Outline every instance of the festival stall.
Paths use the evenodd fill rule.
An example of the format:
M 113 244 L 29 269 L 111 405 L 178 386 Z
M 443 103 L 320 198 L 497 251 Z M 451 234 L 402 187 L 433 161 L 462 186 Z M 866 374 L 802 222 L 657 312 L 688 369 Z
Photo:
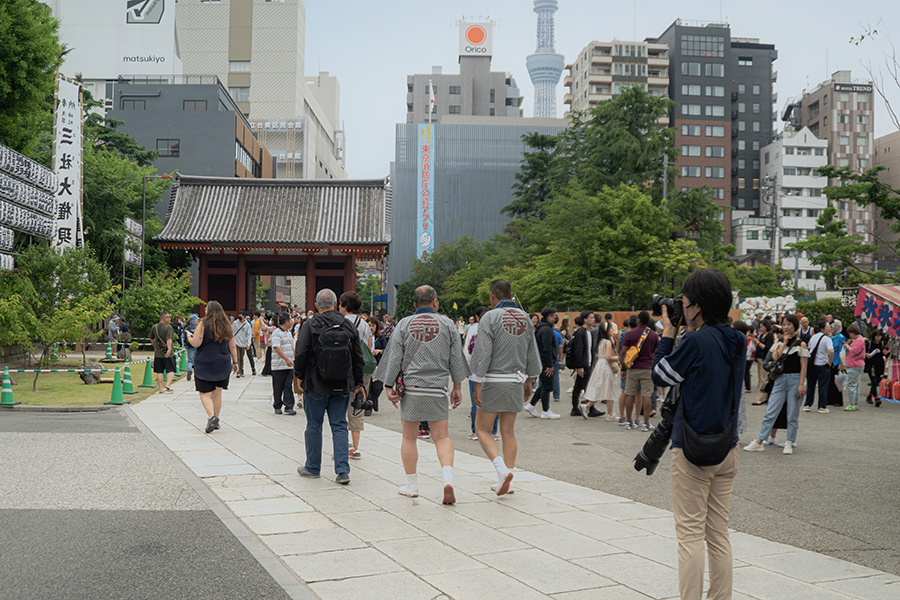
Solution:
M 884 285 L 861 285 L 857 291 L 854 316 L 861 316 L 868 326 L 882 330 L 889 340 L 888 347 L 891 358 L 892 368 L 886 372 L 892 377 L 887 385 L 882 385 L 882 398 L 900 404 L 900 361 L 894 359 L 900 349 L 900 286 Z

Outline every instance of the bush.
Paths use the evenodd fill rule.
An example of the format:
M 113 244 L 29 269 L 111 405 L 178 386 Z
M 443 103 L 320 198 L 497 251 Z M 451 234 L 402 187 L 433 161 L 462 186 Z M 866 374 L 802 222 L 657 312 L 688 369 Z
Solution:
M 189 273 L 181 271 L 168 271 L 146 272 L 144 286 L 127 288 L 120 304 L 120 310 L 128 323 L 134 335 L 146 335 L 155 323 L 159 322 L 159 314 L 165 311 L 173 315 L 187 316 L 195 305 L 204 304 L 201 299 L 190 295 L 191 281 Z
M 796 311 L 808 317 L 813 326 L 819 317 L 823 315 L 831 314 L 836 320 L 840 320 L 845 328 L 855 320 L 853 314 L 856 307 L 842 307 L 839 298 L 828 298 L 820 300 L 807 302 L 798 302 Z

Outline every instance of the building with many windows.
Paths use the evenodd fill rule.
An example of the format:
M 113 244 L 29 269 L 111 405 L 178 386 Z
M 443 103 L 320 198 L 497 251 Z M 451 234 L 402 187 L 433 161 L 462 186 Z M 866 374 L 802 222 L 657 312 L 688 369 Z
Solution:
M 677 163 L 680 176 L 675 185 L 683 189 L 708 186 L 719 204 L 756 217 L 760 217 L 760 176 L 759 151 L 763 141 L 772 135 L 774 116 L 772 105 L 777 99 L 771 88 L 778 74 L 771 69 L 778 55 L 774 45 L 760 43 L 758 39 L 732 37 L 730 26 L 726 23 L 675 20 L 654 42 L 668 46 L 669 97 L 678 103 L 670 119 L 675 131 L 676 147 L 682 151 Z M 725 211 L 723 221 L 726 243 L 730 242 L 731 212 Z
M 787 244 L 800 241 L 816 234 L 817 220 L 828 203 L 822 191 L 828 180 L 818 174 L 818 168 L 827 164 L 828 142 L 817 138 L 807 127 L 800 130 L 788 129 L 772 138 L 760 149 L 763 217 L 750 215 L 737 217 L 733 223 L 733 241 L 738 256 L 757 254 L 770 264 L 776 264 L 780 259 L 783 268 L 794 273 L 797 286 L 812 290 L 825 289 L 825 283 L 821 278 L 821 267 L 812 264 L 809 254 L 788 248 Z
M 827 164 L 843 167 L 849 166 L 855 169 L 869 169 L 875 164 L 874 111 L 873 83 L 869 80 L 853 80 L 850 71 L 836 71 L 830 78 L 788 102 L 781 119 L 798 127 L 808 127 L 811 132 L 828 144 Z M 875 209 L 841 201 L 835 203 L 838 218 L 847 222 L 849 232 L 862 235 L 866 243 L 875 243 Z M 828 185 L 839 185 L 839 181 L 831 180 Z M 866 265 L 871 264 L 871 258 L 861 261 Z
M 611 42 L 593 41 L 580 51 L 575 60 L 566 66 L 566 76 L 563 83 L 567 89 L 563 102 L 568 106 L 567 115 L 572 111 L 587 111 L 601 101 L 611 99 L 623 89 L 632 86 L 641 86 L 651 96 L 668 96 L 669 70 L 668 45 L 647 42 L 631 42 L 615 40 Z
M 874 156 L 875 166 L 881 166 L 886 167 L 879 174 L 879 180 L 894 190 L 900 190 L 900 131 L 896 131 L 875 139 L 875 149 Z M 900 238 L 900 234 L 891 231 L 891 227 L 897 223 L 881 218 L 880 210 L 873 207 L 869 210 L 874 211 L 874 231 L 875 243 L 881 247 L 876 253 L 876 259 L 879 264 L 879 268 L 886 268 L 882 265 L 889 262 L 897 264 L 900 259 L 896 252 L 890 249 L 890 245 L 895 245 Z

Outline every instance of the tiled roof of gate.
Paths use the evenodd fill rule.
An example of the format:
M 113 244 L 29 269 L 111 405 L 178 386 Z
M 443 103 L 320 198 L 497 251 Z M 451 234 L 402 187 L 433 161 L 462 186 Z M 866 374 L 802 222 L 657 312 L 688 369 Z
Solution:
M 201 242 L 227 244 L 241 243 L 285 245 L 294 244 L 328 244 L 381 245 L 390 243 L 391 191 L 385 179 L 359 180 L 320 180 L 252 179 L 177 175 L 171 191 L 166 224 L 163 230 L 155 239 L 165 242 L 197 243 Z

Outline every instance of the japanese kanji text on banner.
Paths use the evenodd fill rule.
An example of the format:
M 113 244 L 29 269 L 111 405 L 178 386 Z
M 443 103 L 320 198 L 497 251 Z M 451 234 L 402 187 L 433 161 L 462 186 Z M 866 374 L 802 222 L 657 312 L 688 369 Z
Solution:
M 417 257 L 423 259 L 433 251 L 435 238 L 434 225 L 434 207 L 432 165 L 432 156 L 434 125 L 430 124 L 419 124 L 418 155 L 418 195 L 417 206 L 418 213 L 416 221 L 417 231 Z
M 56 227 L 56 235 L 53 241 L 55 248 L 83 247 L 82 181 L 82 147 L 83 143 L 82 126 L 82 108 L 80 98 L 80 87 L 60 77 L 58 81 L 58 89 L 56 106 L 54 140 L 54 169 L 58 177 Z

